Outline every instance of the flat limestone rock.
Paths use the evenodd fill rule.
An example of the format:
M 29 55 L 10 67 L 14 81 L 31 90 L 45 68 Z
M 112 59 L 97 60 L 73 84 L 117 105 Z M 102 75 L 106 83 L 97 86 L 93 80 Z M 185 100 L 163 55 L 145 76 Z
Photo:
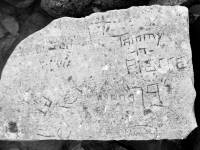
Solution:
M 59 139 L 92 140 L 139 140 L 162 139 L 183 139 L 197 126 L 193 110 L 194 101 L 196 94 L 194 87 L 192 57 L 189 36 L 188 13 L 187 8 L 179 6 L 155 6 L 132 7 L 128 9 L 110 11 L 103 13 L 97 13 L 84 18 L 77 19 L 68 17 L 57 19 L 43 29 L 33 34 L 21 42 L 16 48 L 10 57 L 3 71 L 0 83 L 0 139 L 28 140 Z

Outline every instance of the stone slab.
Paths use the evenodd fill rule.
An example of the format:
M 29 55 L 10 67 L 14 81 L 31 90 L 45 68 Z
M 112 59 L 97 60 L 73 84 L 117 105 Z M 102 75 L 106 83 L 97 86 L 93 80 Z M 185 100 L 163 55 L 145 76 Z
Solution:
M 3 71 L 0 83 L 0 139 L 19 140 L 67 139 L 84 140 L 125 140 L 178 139 L 183 139 L 197 126 L 193 110 L 194 101 L 196 94 L 194 87 L 192 57 L 189 36 L 188 13 L 187 8 L 180 6 L 161 6 L 156 5 L 152 6 L 132 7 L 128 9 L 111 11 L 93 14 L 85 18 L 72 18 L 66 17 L 55 20 L 43 29 L 31 35 L 20 43 L 16 48 L 8 60 Z

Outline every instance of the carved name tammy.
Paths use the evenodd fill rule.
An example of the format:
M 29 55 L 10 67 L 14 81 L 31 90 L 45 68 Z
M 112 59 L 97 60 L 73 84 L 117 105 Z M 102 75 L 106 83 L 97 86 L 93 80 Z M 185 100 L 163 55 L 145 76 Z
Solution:
M 181 139 L 188 135 L 196 126 L 196 123 L 193 111 L 193 105 L 195 97 L 195 92 L 193 84 L 193 73 L 191 57 L 192 57 L 189 41 L 188 20 L 188 10 L 184 7 L 176 6 L 172 7 L 154 6 L 148 7 L 132 7 L 128 9 L 110 11 L 103 13 L 97 13 L 87 17 L 78 19 L 65 17 L 56 20 L 43 29 L 35 33 L 24 40 L 18 45 L 10 57 L 3 71 L 0 83 L 0 139 L 7 139 L 23 140 L 54 139 L 93 140 L 123 140 L 121 139 L 134 140 L 167 139 Z

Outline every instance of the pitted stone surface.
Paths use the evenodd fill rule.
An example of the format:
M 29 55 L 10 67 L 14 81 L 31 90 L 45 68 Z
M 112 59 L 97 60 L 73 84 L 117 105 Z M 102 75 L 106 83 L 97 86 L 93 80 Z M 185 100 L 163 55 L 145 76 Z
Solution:
M 193 111 L 193 105 L 196 94 L 194 87 L 192 60 L 191 50 L 189 41 L 188 12 L 187 8 L 179 6 L 155 6 L 132 7 L 128 9 L 110 11 L 103 13 L 97 13 L 87 17 L 78 19 L 65 17 L 56 20 L 43 29 L 33 34 L 24 40 L 18 45 L 8 61 L 3 71 L 0 84 L 0 139 L 34 140 L 37 139 L 67 139 L 86 140 L 90 139 L 101 140 L 123 140 L 178 139 L 183 139 L 197 126 Z

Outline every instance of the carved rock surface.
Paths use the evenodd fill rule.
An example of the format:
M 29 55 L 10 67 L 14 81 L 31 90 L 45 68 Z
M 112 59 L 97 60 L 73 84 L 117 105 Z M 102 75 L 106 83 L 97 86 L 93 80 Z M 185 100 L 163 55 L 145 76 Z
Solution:
M 196 95 L 193 85 L 193 74 L 192 57 L 189 39 L 188 11 L 186 7 L 176 6 L 161 6 L 156 5 L 152 6 L 132 7 L 128 9 L 111 11 L 93 14 L 85 18 L 78 19 L 66 17 L 55 20 L 43 29 L 29 36 L 18 45 L 8 60 L 2 73 L 0 84 L 0 139 L 32 140 L 39 139 L 111 140 L 123 140 L 178 139 L 183 139 L 197 126 L 193 111 L 194 100 Z

